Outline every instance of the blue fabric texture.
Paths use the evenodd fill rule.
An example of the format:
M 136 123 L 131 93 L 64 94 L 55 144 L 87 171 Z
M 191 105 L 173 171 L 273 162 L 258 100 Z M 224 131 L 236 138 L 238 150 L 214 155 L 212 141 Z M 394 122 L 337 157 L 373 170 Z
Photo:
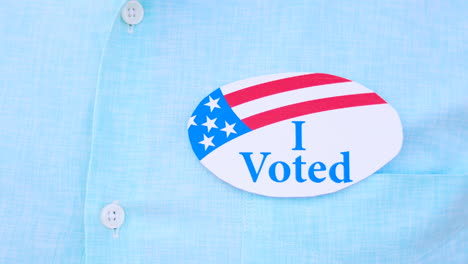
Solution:
M 385 263 L 468 263 L 468 73 L 468 3 L 464 1 L 233 1 L 140 1 L 145 9 L 145 18 L 130 35 L 119 14 L 125 0 L 87 1 L 24 0 L 1 3 L 0 12 L 10 19 L 0 25 L 0 188 L 0 263 Z M 404 144 L 400 155 L 374 175 L 351 187 L 333 194 L 303 199 L 269 198 L 241 191 L 219 180 L 201 165 L 191 148 L 186 129 L 188 119 L 201 100 L 221 85 L 251 77 L 282 72 L 323 72 L 354 80 L 377 92 L 399 112 L 404 127 Z M 100 209 L 117 199 L 125 210 L 126 219 L 116 240 L 100 221 Z

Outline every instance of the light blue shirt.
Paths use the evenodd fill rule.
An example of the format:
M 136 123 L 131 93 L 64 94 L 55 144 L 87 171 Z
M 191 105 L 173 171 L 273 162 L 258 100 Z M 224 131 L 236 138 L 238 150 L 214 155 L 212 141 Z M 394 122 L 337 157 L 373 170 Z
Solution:
M 119 15 L 125 0 L 97 1 L 23 0 L 2 2 L 0 9 L 3 18 L 0 29 L 0 263 L 331 263 L 468 263 L 468 73 L 468 5 L 466 1 L 191 1 L 141 1 L 146 16 L 131 35 Z M 277 199 L 243 192 L 219 180 L 201 165 L 191 149 L 186 130 L 187 120 L 200 100 L 219 86 L 250 77 L 281 72 L 324 72 L 352 79 L 377 92 L 399 112 L 404 130 L 404 145 L 399 156 L 373 176 L 347 189 L 324 196 L 300 199 Z M 100 220 L 101 208 L 117 199 L 127 215 L 116 239 Z

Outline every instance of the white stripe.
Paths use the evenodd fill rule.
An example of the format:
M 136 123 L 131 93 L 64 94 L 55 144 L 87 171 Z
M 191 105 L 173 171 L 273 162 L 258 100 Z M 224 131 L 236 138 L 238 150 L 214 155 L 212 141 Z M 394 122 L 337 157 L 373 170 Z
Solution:
M 265 97 L 258 99 L 233 107 L 234 113 L 241 119 L 242 119 L 267 111 L 281 107 L 293 104 L 319 99 L 345 95 L 368 93 L 373 92 L 366 87 L 354 82 L 346 82 L 344 83 L 340 83 L 316 86 L 294 90 Z
M 228 84 L 224 86 L 220 87 L 221 90 L 224 95 L 252 86 L 281 79 L 308 74 L 310 74 L 311 73 L 299 72 L 300 73 L 294 72 L 296 73 L 284 73 L 268 75 L 260 76 L 247 79 Z

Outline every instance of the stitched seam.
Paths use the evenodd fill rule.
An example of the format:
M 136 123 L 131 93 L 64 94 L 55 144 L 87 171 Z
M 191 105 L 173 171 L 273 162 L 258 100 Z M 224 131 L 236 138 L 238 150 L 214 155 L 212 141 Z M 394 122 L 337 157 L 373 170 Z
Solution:
M 84 263 L 88 263 L 87 254 L 87 239 L 88 241 L 87 232 L 87 227 L 88 223 L 87 218 L 87 198 L 89 186 L 89 182 L 91 167 L 93 159 L 95 139 L 96 119 L 96 109 L 98 98 L 99 90 L 100 84 L 101 86 L 102 67 L 105 56 L 107 53 L 107 48 L 116 23 L 119 19 L 120 10 L 124 4 L 124 0 L 121 0 L 120 4 L 115 12 L 116 14 L 106 37 L 105 43 L 103 47 L 99 61 L 99 63 L 94 99 L 92 111 L 91 133 L 90 148 L 88 158 L 88 163 L 86 177 L 83 214 L 84 239 L 83 252 Z

